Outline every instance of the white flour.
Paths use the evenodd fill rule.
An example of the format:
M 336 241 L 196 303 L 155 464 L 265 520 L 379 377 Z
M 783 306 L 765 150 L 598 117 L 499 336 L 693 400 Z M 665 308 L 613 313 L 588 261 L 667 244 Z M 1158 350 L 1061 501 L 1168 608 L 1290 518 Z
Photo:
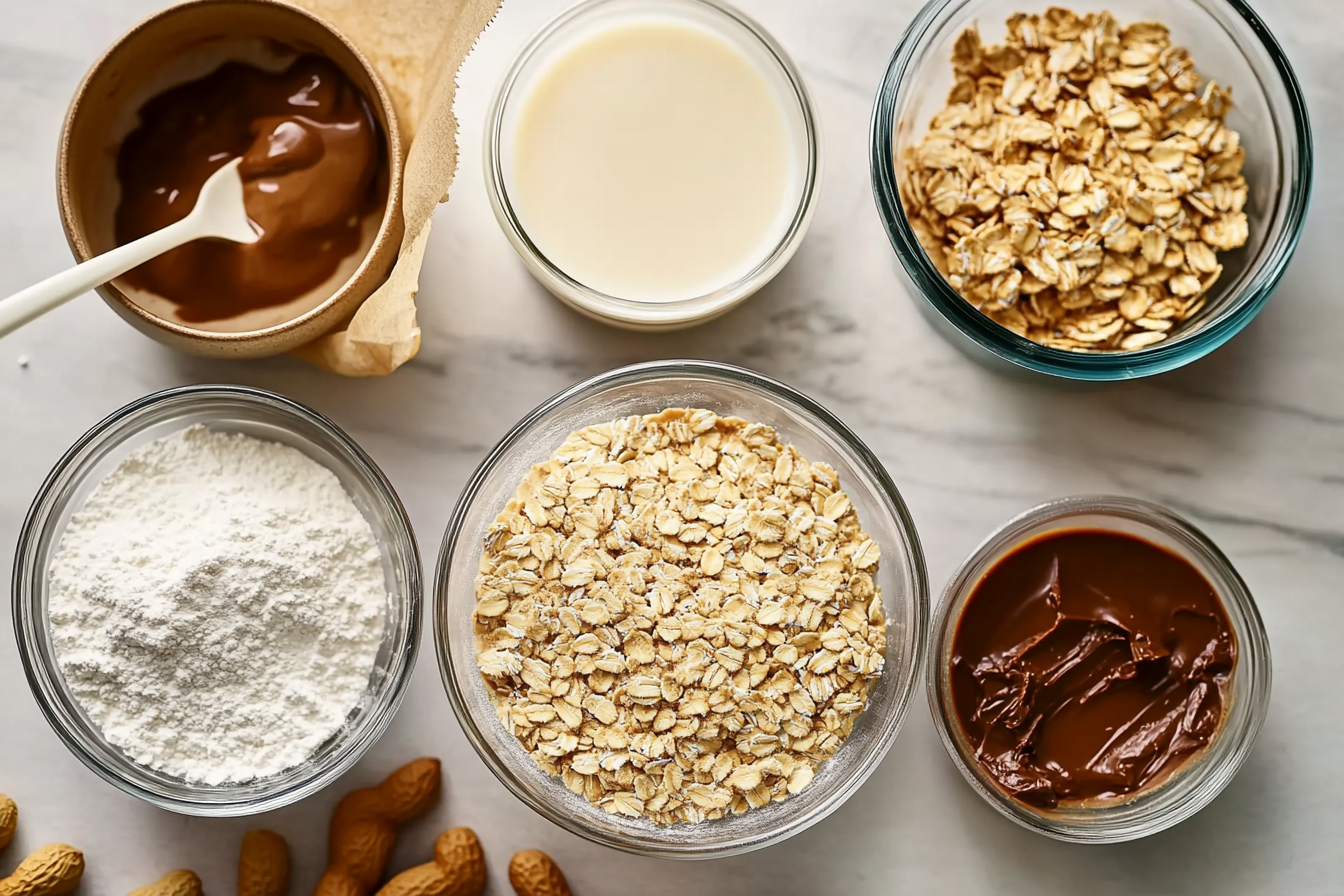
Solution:
M 383 633 L 386 591 L 374 532 L 332 473 L 294 448 L 237 434 L 221 434 L 197 425 L 139 448 L 100 484 L 66 529 L 52 563 L 49 614 L 58 663 L 75 697 L 108 739 L 140 763 L 192 781 L 210 784 L 247 781 L 297 766 L 342 725 L 365 691 Z

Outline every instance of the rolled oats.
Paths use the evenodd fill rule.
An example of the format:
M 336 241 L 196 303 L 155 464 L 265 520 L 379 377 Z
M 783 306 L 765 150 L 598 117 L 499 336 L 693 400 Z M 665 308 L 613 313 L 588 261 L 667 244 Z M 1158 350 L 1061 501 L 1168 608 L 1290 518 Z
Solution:
M 913 230 L 937 268 L 963 297 L 1004 327 L 1042 344 L 1075 351 L 1132 350 L 1155 344 L 1204 307 L 1205 296 L 1223 271 L 1215 252 L 1240 248 L 1249 238 L 1240 136 L 1223 123 L 1232 105 L 1230 88 L 1202 81 L 1186 48 L 1173 46 L 1165 25 L 1140 21 L 1121 28 L 1108 12 L 1081 15 L 1055 6 L 1042 15 L 1016 14 L 1009 18 L 1005 44 L 985 47 L 974 27 L 961 32 L 953 51 L 954 84 L 945 109 L 933 117 L 928 135 L 900 159 L 900 193 Z M 1144 311 L 1157 304 L 1168 311 L 1159 318 Z
M 696 822 L 744 812 L 801 792 L 847 737 L 883 667 L 887 627 L 876 579 L 881 549 L 865 532 L 832 467 L 808 461 L 770 427 L 701 410 L 671 409 L 655 415 L 629 417 L 573 432 L 552 459 L 533 467 L 487 534 L 476 585 L 475 627 L 478 663 L 502 724 L 515 735 L 541 768 L 608 813 L 652 819 L 656 823 Z

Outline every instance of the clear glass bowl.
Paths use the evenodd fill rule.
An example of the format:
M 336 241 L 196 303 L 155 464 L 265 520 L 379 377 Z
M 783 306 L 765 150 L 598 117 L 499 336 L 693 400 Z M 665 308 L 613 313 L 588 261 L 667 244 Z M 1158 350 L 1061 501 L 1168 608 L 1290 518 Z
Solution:
M 1181 518 L 1157 505 L 1135 499 L 1109 496 L 1078 496 L 1045 503 L 1012 519 L 991 535 L 964 561 L 947 586 L 933 620 L 927 686 L 933 718 L 948 752 L 974 790 L 1002 814 L 1027 828 L 1059 840 L 1088 843 L 1123 842 L 1156 833 L 1185 820 L 1209 804 L 1233 778 L 1250 753 L 1268 709 L 1271 685 L 1271 658 L 1266 632 L 1250 592 L 1231 564 L 1206 535 Z M 1008 795 L 980 765 L 953 708 L 950 676 L 952 645 L 957 623 L 969 596 L 987 572 L 1018 545 L 1048 532 L 1078 528 L 1100 529 L 1131 534 L 1171 551 L 1193 565 L 1212 584 L 1231 622 L 1237 650 L 1236 662 L 1226 688 L 1223 724 L 1209 745 L 1159 782 L 1125 799 L 1061 806 L 1052 810 L 1031 806 Z
M 1168 24 L 1176 44 L 1188 47 L 1202 76 L 1233 87 L 1235 107 L 1226 122 L 1240 133 L 1246 153 L 1250 239 L 1244 248 L 1219 255 L 1225 270 L 1210 294 L 1206 309 L 1164 341 L 1142 350 L 1083 354 L 1039 345 L 998 325 L 962 298 L 935 268 L 909 226 L 897 188 L 896 163 L 905 148 L 922 139 L 934 114 L 942 109 L 952 81 L 952 44 L 963 29 L 977 22 L 986 43 L 1000 42 L 1008 15 L 1024 10 L 1043 12 L 1048 3 L 1022 5 L 1021 0 L 931 0 L 916 17 L 898 43 L 880 87 L 871 120 L 871 176 L 879 212 L 906 278 L 906 285 L 936 329 L 972 358 L 1004 371 L 1028 371 L 1081 381 L 1113 381 L 1156 374 L 1188 364 L 1224 344 L 1250 322 L 1270 297 L 1284 273 L 1304 226 L 1312 178 L 1312 140 L 1305 101 L 1288 59 L 1261 20 L 1243 0 L 1132 0 L 1122 3 L 1087 0 L 1063 5 L 1078 12 L 1113 10 L 1121 24 L 1147 19 Z
M 146 396 L 113 413 L 82 436 L 49 473 L 26 518 L 17 547 L 13 583 L 13 614 L 19 653 L 34 696 L 58 736 L 82 762 L 109 783 L 152 804 L 184 814 L 208 816 L 251 815 L 279 808 L 317 792 L 350 768 L 387 728 L 402 698 L 417 656 L 422 602 L 420 558 L 409 519 L 389 482 L 367 454 L 334 424 L 316 412 L 274 393 L 232 385 L 203 385 L 173 389 Z M 56 663 L 48 619 L 48 567 L 71 517 L 106 476 L 136 447 L 198 423 L 215 430 L 240 433 L 292 446 L 332 471 L 370 524 L 380 546 L 389 597 L 385 633 L 365 695 L 342 728 L 301 765 L 253 782 L 212 786 L 189 782 L 137 763 L 105 739 L 71 694 Z
M 585 0 L 563 12 L 537 32 L 521 50 L 501 82 L 487 117 L 484 146 L 484 167 L 487 191 L 498 222 L 531 273 L 555 296 L 587 316 L 627 329 L 646 330 L 674 329 L 702 323 L 726 313 L 770 281 L 794 255 L 810 224 L 820 187 L 821 145 L 809 97 L 801 76 L 784 49 L 756 22 L 720 0 Z M 783 104 L 793 137 L 798 203 L 777 244 L 747 273 L 734 282 L 702 296 L 667 302 L 635 301 L 603 293 L 580 283 L 550 261 L 529 237 L 510 198 L 511 139 L 525 87 L 568 40 L 597 27 L 645 15 L 679 19 L 710 30 L 741 49 L 757 63 Z
M 518 798 L 557 825 L 596 842 L 630 852 L 685 859 L 718 857 L 749 851 L 789 837 L 825 817 L 853 794 L 886 754 L 901 726 L 923 657 L 928 610 L 926 569 L 915 528 L 901 497 L 881 463 L 844 424 L 810 398 L 778 382 L 740 368 L 699 361 L 668 361 L 640 364 L 608 372 L 564 390 L 530 413 L 493 449 L 467 482 L 447 528 L 436 571 L 434 617 L 436 645 L 446 692 L 467 735 L 488 767 Z M 476 576 L 487 530 L 532 465 L 547 460 L 573 430 L 625 416 L 658 412 L 669 407 L 701 407 L 774 426 L 782 441 L 793 444 L 810 460 L 832 463 L 865 528 L 883 550 L 878 581 L 889 623 L 889 642 L 884 671 L 871 688 L 867 706 L 837 754 L 823 765 L 810 786 L 787 800 L 714 821 L 660 827 L 649 821 L 607 814 L 545 773 L 497 718 L 476 661 L 473 626 Z

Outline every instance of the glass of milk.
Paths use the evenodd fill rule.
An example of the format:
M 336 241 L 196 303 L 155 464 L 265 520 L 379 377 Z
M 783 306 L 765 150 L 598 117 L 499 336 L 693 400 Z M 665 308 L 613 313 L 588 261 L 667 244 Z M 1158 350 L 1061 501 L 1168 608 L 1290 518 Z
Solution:
M 627 329 L 658 330 L 690 326 L 726 313 L 770 280 L 793 256 L 810 222 L 819 187 L 820 145 L 809 99 L 799 73 L 782 48 L 754 22 L 718 0 L 587 0 L 559 15 L 530 39 L 506 74 L 489 113 L 484 144 L 487 187 L 498 220 L 532 274 L 555 295 L 584 314 Z

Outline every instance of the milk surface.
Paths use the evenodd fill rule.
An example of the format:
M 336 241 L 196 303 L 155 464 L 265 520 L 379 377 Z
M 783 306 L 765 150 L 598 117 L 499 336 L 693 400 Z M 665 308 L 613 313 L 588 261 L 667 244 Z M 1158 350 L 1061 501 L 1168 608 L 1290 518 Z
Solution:
M 527 86 L 513 132 L 508 192 L 524 231 L 554 265 L 584 285 L 613 297 L 646 302 L 676 301 L 706 295 L 746 275 L 771 252 L 787 230 L 799 193 L 790 125 L 779 97 L 755 61 L 731 42 L 698 25 L 669 19 L 624 21 L 578 37 L 552 57 Z

